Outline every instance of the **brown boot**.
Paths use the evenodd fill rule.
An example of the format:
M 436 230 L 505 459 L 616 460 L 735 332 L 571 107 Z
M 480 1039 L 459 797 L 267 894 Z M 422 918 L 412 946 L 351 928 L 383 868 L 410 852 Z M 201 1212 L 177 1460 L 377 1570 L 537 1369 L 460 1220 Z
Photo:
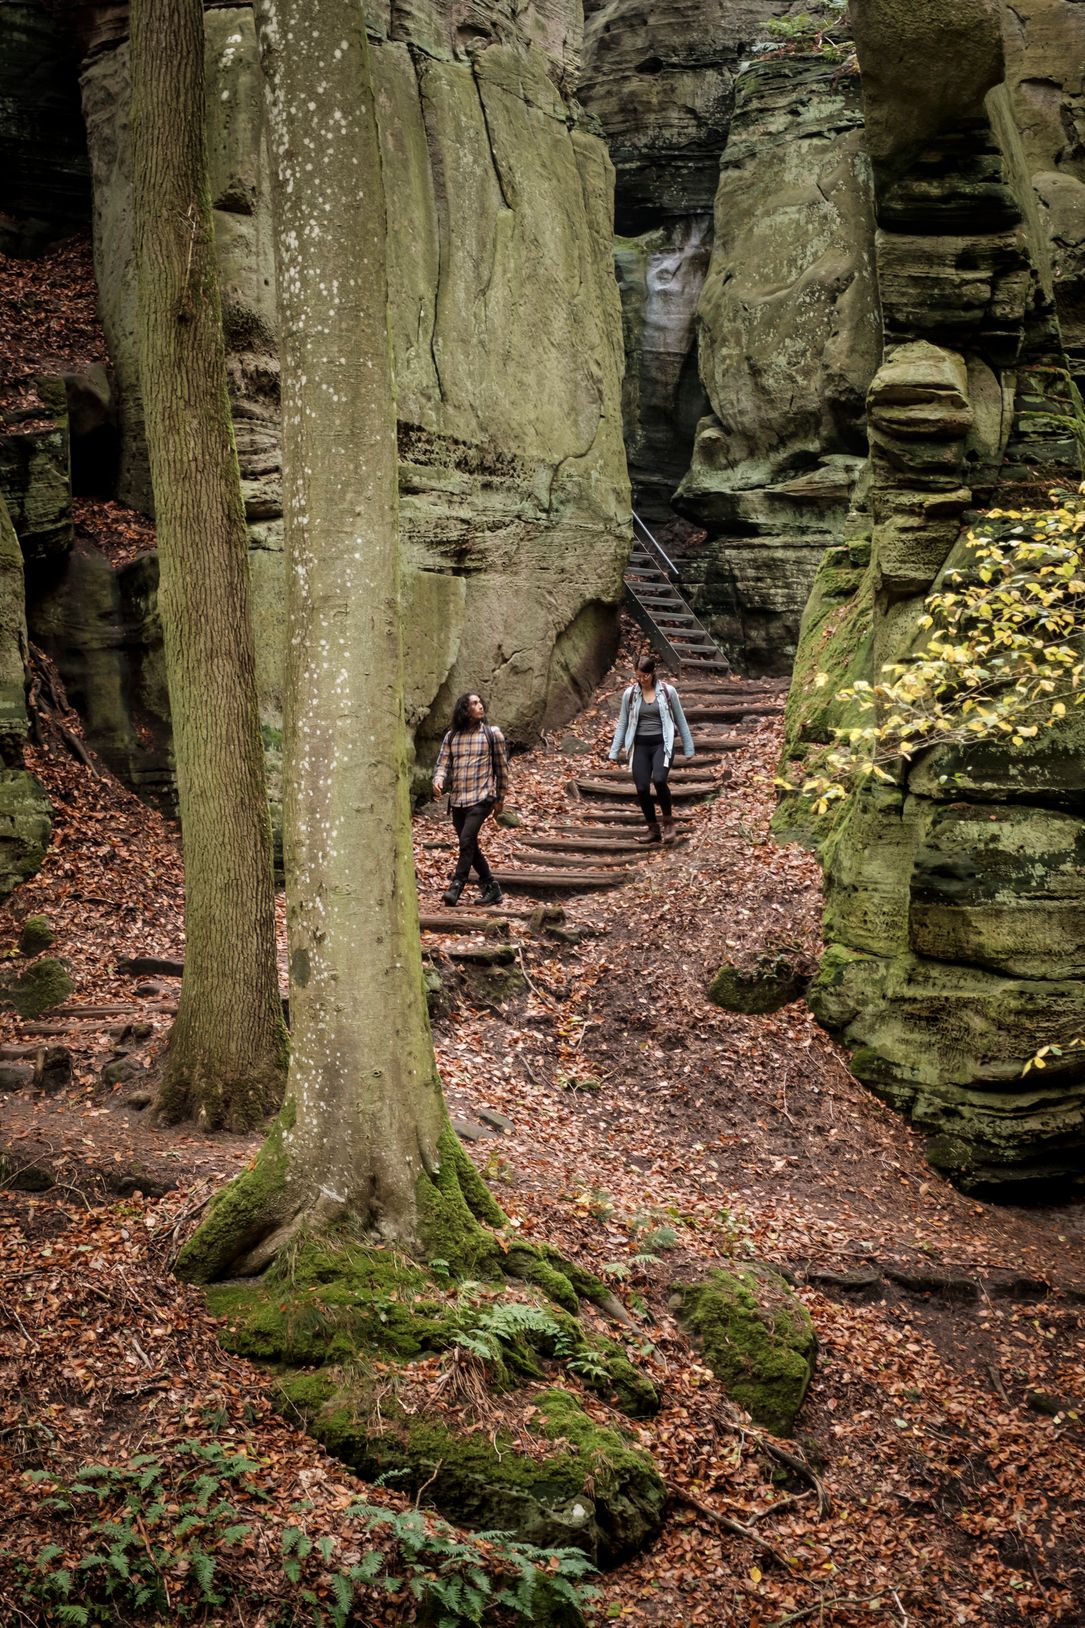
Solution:
M 667 817 L 663 816 L 661 820 L 661 839 L 663 843 L 667 844 L 675 842 L 675 822 L 673 817 Z
M 653 822 L 647 828 L 646 832 L 635 839 L 640 844 L 645 845 L 657 843 L 662 840 L 660 827 L 658 823 Z

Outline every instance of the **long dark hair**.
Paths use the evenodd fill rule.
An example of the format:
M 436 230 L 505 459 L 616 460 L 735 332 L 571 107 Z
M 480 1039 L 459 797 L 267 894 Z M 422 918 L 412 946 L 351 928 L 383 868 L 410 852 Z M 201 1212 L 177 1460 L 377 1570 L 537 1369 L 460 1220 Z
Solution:
M 634 668 L 634 672 L 651 674 L 654 678 L 659 660 L 654 652 L 649 651 L 644 653 L 637 658 Z
M 451 733 L 463 732 L 472 726 L 472 722 L 469 712 L 469 704 L 473 696 L 477 696 L 482 703 L 485 711 L 485 702 L 478 692 L 466 692 L 457 698 L 453 708 L 451 723 Z

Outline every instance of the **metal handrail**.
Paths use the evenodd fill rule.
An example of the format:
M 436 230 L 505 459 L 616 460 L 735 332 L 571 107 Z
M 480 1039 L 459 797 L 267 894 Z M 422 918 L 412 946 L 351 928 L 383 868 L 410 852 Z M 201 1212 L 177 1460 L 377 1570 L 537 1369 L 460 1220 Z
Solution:
M 643 521 L 635 511 L 631 511 L 634 525 L 640 532 L 650 552 L 654 554 L 673 578 L 677 579 L 679 575 L 677 567 Z

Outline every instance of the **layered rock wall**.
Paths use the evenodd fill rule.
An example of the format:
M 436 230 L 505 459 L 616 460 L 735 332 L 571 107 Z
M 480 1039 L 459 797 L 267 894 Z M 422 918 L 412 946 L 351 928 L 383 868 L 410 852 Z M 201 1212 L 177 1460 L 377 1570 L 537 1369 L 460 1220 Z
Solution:
M 921 649 L 920 619 L 927 593 L 968 560 L 961 534 L 975 506 L 995 500 L 1010 509 L 1041 497 L 1046 483 L 1081 479 L 1085 421 L 1060 332 L 1048 234 L 1037 206 L 1005 69 L 1003 15 L 994 0 L 931 0 L 924 6 L 867 2 L 854 7 L 877 205 L 877 262 L 886 349 L 868 394 L 870 481 L 866 518 L 871 561 L 847 608 L 825 615 L 822 591 L 803 632 L 821 667 L 855 678 Z M 987 743 L 960 754 L 934 750 L 902 768 L 896 784 L 858 794 L 828 845 L 827 956 L 810 998 L 817 1014 L 853 1047 L 855 1072 L 931 1133 L 930 1158 L 965 1183 L 976 1187 L 1079 1173 L 1085 1141 L 1085 1075 L 1072 1049 L 1045 1072 L 1024 1076 L 1025 1064 L 1042 1045 L 1063 1046 L 1085 1028 L 1083 758 L 1080 714 L 1033 745 Z M 845 562 L 831 555 L 821 574 L 825 588 Z M 807 740 L 828 720 L 805 708 Z
M 836 7 L 736 2 L 708 16 L 693 3 L 644 9 L 627 0 L 608 0 L 588 10 L 582 97 L 606 129 L 617 171 L 619 229 L 618 266 L 623 287 L 630 374 L 639 382 L 626 393 L 626 430 L 635 499 L 666 536 L 697 609 L 736 662 L 754 671 L 787 671 L 795 655 L 800 619 L 823 551 L 853 544 L 857 468 L 866 451 L 864 397 L 882 356 L 878 277 L 896 278 L 891 249 L 875 266 L 873 194 L 857 66 L 899 87 L 888 124 L 919 144 L 959 71 L 967 82 L 978 62 L 970 3 L 953 24 L 952 55 L 936 64 L 923 45 L 930 6 L 915 10 L 906 55 L 885 36 L 855 54 Z M 1072 369 L 1081 372 L 1083 336 L 1083 80 L 1085 13 L 1073 0 L 1028 0 L 1005 11 L 994 121 L 1018 128 L 1013 163 L 1033 184 L 1018 191 L 1038 248 L 1050 246 L 1055 304 Z M 663 351 L 651 341 L 657 314 L 640 292 L 651 256 L 679 252 L 705 202 L 714 162 L 719 162 L 711 251 L 683 366 L 676 364 L 677 327 Z M 920 273 L 912 292 L 950 327 L 958 301 L 982 297 L 992 269 L 969 265 L 966 250 L 930 283 Z M 939 152 L 916 184 L 938 190 L 948 159 Z M 693 435 L 689 420 L 699 378 L 708 411 Z M 700 275 L 703 255 L 682 268 L 685 285 Z M 899 21 L 900 7 L 888 3 L 883 15 Z
M 455 693 L 480 688 L 513 739 L 524 740 L 572 713 L 610 661 L 629 534 L 629 494 L 621 430 L 622 319 L 612 265 L 613 173 L 603 141 L 578 115 L 568 91 L 578 66 L 582 31 L 580 0 L 548 0 L 515 9 L 501 0 L 472 10 L 418 1 L 368 9 L 388 196 L 392 332 L 398 388 L 409 719 L 423 737 L 441 733 Z M 251 5 L 226 0 L 206 7 L 208 154 L 237 445 L 249 525 L 262 713 L 272 776 L 281 740 L 281 680 L 284 620 L 276 297 L 262 92 Z M 25 550 L 50 568 L 33 573 L 33 632 L 55 656 L 87 712 L 91 741 L 130 781 L 151 792 L 169 780 L 168 723 L 151 571 L 113 573 L 80 548 L 63 563 L 72 542 L 67 449 L 38 437 L 0 445 L 0 484 L 16 507 Z M 138 375 L 125 6 L 51 0 L 39 21 L 82 60 L 82 97 L 93 184 L 95 253 L 101 312 L 112 360 L 117 496 L 146 513 L 152 508 Z

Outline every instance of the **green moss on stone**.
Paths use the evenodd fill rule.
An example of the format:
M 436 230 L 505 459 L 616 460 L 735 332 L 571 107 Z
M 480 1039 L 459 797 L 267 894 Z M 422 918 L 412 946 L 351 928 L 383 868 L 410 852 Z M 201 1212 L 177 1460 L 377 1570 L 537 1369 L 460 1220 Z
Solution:
M 729 1011 L 748 1015 L 772 1013 L 800 998 L 805 988 L 806 978 L 802 972 L 790 964 L 775 961 L 769 965 L 760 965 L 744 968 L 726 964 L 722 965 L 708 987 L 708 998 L 715 1004 Z
M 31 915 L 26 918 L 23 924 L 18 943 L 19 951 L 26 956 L 34 956 L 48 948 L 54 943 L 56 936 L 45 915 Z
M 814 1370 L 816 1339 L 808 1312 L 780 1274 L 765 1265 L 756 1264 L 739 1271 L 718 1271 L 703 1283 L 673 1286 L 680 1320 L 702 1346 L 706 1362 L 725 1386 L 730 1396 L 748 1411 L 755 1423 L 778 1435 L 789 1435 Z
M 404 1415 L 388 1397 L 381 1397 L 381 1419 L 387 1428 L 375 1427 L 368 1388 L 354 1377 L 291 1374 L 277 1387 L 280 1404 L 289 1416 L 301 1417 L 309 1430 L 327 1449 L 368 1479 L 384 1476 L 411 1493 L 424 1490 L 425 1500 L 460 1524 L 475 1528 L 514 1530 L 520 1540 L 543 1546 L 577 1546 L 603 1564 L 612 1564 L 637 1550 L 659 1529 L 667 1492 L 649 1457 L 617 1432 L 592 1422 L 571 1394 L 554 1388 L 533 1398 L 538 1413 L 531 1429 L 556 1448 L 539 1458 L 522 1452 L 505 1432 L 480 1431 L 456 1435 L 442 1419 L 427 1415 Z
M 70 995 L 75 986 L 64 964 L 55 958 L 43 957 L 30 965 L 14 979 L 6 980 L 0 987 L 0 1001 L 9 1004 L 25 1019 L 34 1019 Z
M 781 756 L 784 776 L 793 780 L 799 775 L 817 772 L 835 729 L 856 721 L 854 708 L 837 700 L 840 691 L 870 674 L 872 664 L 874 583 L 873 571 L 853 565 L 848 546 L 826 551 L 801 623 L 799 644 L 785 714 L 785 733 Z M 831 804 L 826 815 L 815 815 L 811 802 L 796 794 L 785 794 L 773 819 L 773 832 L 779 837 L 819 847 L 830 837 L 846 805 Z M 815 681 L 821 673 L 827 676 L 822 686 Z

